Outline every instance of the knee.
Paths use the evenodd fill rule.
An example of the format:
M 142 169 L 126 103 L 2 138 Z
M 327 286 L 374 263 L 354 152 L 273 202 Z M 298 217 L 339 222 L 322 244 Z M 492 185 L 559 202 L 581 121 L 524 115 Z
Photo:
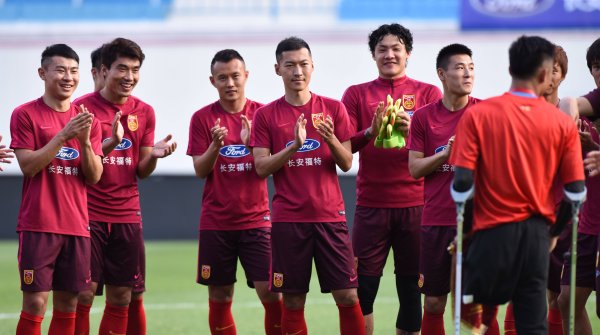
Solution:
M 95 296 L 94 292 L 91 290 L 86 290 L 78 293 L 78 303 L 80 304 L 92 306 Z
M 47 296 L 39 294 L 26 294 L 23 298 L 23 304 L 22 309 L 29 314 L 36 315 L 42 315 L 45 313 L 47 304 Z
M 305 294 L 283 294 L 283 303 L 285 308 L 289 310 L 295 310 L 304 309 L 305 304 L 306 296 Z
M 446 304 L 447 301 L 446 296 L 426 296 L 424 300 L 424 308 L 425 312 L 432 314 L 443 314 L 445 310 Z
M 558 306 L 562 313 L 563 312 L 568 311 L 569 307 L 569 294 L 568 289 L 566 290 L 562 290 L 557 299 Z M 568 312 L 567 314 L 564 315 L 568 315 Z
M 223 303 L 227 303 L 232 301 L 234 289 L 233 290 L 233 285 L 229 285 L 225 286 L 208 286 L 209 296 L 209 300 L 216 302 Z
M 343 290 L 337 290 L 332 292 L 336 304 L 344 306 L 352 306 L 357 305 L 359 301 L 356 289 L 345 289 Z
M 108 304 L 115 306 L 128 306 L 131 301 L 132 291 L 132 287 L 118 287 L 106 285 L 106 299 Z
M 363 315 L 369 315 L 373 313 L 373 307 L 374 303 L 378 290 L 380 282 L 380 277 L 372 276 L 363 276 L 359 275 L 358 281 L 359 285 L 358 291 L 357 291 L 361 308 Z

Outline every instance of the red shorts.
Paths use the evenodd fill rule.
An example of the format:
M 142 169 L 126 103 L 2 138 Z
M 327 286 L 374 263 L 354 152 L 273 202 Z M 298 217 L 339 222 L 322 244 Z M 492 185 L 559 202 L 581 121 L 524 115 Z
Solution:
M 94 282 L 103 283 L 109 285 L 117 286 L 132 287 L 135 293 L 139 293 L 145 291 L 145 250 L 141 223 L 134 224 L 130 223 L 111 223 L 90 221 L 92 250 L 91 255 L 91 277 Z
M 51 290 L 77 292 L 84 290 L 90 284 L 90 238 L 81 236 L 66 235 L 40 232 L 20 231 L 19 236 L 19 244 L 18 259 L 22 290 L 30 292 L 46 292 Z
M 290 293 L 308 293 L 312 271 L 312 264 L 314 260 L 322 293 L 326 293 L 331 291 L 358 287 L 357 275 L 355 269 L 354 257 L 348 232 L 348 228 L 345 222 L 321 223 L 279 223 L 273 223 L 272 230 L 272 256 L 270 285 L 272 291 Z
M 578 235 L 577 248 L 576 286 L 579 287 L 590 288 L 594 290 L 596 289 L 597 254 L 598 246 L 597 236 L 579 233 Z M 570 256 L 565 260 L 561 280 L 561 285 L 569 285 L 570 281 Z
M 454 240 L 456 236 L 456 227 L 452 226 L 423 226 L 421 229 L 421 244 L 420 265 L 421 279 L 419 284 L 422 293 L 428 296 L 443 296 L 450 293 L 450 279 L 452 272 L 452 255 L 448 252 L 447 248 Z M 465 249 L 462 253 L 465 254 Z
M 221 231 L 217 230 L 200 230 L 199 239 L 197 274 L 197 282 L 204 285 L 219 286 L 231 285 L 235 283 L 238 259 L 244 269 L 248 285 L 254 288 L 253 281 L 269 281 L 269 266 L 271 254 L 271 228 L 255 228 L 257 229 Z
M 419 274 L 420 234 L 422 206 L 403 208 L 375 208 L 356 206 L 353 230 L 353 249 L 358 261 L 358 274 L 368 276 L 381 276 L 391 247 L 393 248 L 394 255 L 395 273 L 403 276 Z

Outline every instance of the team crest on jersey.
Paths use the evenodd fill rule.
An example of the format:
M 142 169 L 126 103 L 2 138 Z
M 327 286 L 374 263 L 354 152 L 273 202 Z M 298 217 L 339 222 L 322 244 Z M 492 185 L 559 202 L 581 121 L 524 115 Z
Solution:
M 128 115 L 127 120 L 128 129 L 131 131 L 135 131 L 139 128 L 138 119 L 137 115 Z
M 403 99 L 402 97 L 403 103 L 402 102 L 404 109 L 411 110 L 415 107 L 416 102 L 416 98 L 415 94 L 409 94 L 407 95 L 403 95 Z
M 423 274 L 419 274 L 418 287 L 421 288 L 423 287 L 424 283 L 424 276 Z
M 283 274 L 281 273 L 274 273 L 273 278 L 273 286 L 278 288 L 282 287 L 283 283 Z
M 321 123 L 325 121 L 324 113 L 320 112 L 322 113 L 315 113 L 311 114 L 312 122 L 314 128 L 318 128 Z
M 26 285 L 30 285 L 33 283 L 34 277 L 34 270 L 24 270 L 23 273 L 23 281 Z
M 211 267 L 208 265 L 202 265 L 201 270 L 201 276 L 203 279 L 207 279 L 210 278 L 211 272 Z

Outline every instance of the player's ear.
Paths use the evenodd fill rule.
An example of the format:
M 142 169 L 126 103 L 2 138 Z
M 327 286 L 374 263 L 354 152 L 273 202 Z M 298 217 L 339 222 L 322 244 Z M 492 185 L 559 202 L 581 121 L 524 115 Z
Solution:
M 209 76 L 209 80 L 212 85 L 212 86 L 216 87 L 215 84 L 215 80 L 213 76 L 211 76 L 213 75 Z
M 443 69 L 441 68 L 437 68 L 437 74 L 439 79 L 443 82 L 445 79 L 445 73 Z
M 280 71 L 280 67 L 278 63 L 274 64 L 275 73 L 280 76 L 281 76 Z
M 41 79 L 43 80 L 47 79 L 45 77 L 45 69 L 44 71 L 43 67 L 39 67 L 38 70 L 38 74 Z

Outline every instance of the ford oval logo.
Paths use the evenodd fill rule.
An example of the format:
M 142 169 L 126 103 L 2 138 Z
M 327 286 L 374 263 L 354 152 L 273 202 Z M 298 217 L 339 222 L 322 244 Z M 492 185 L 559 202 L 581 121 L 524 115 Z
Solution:
M 306 139 L 304 143 L 300 149 L 299 148 L 298 152 L 306 152 L 310 151 L 315 150 L 320 147 L 320 143 L 316 140 L 312 139 Z M 287 147 L 291 146 L 294 142 L 295 141 L 291 141 L 286 144 L 286 148 Z
M 54 158 L 57 158 L 63 160 L 73 160 L 79 157 L 79 153 L 76 149 L 68 147 L 61 147 L 61 148 Z
M 545 11 L 552 6 L 555 0 L 469 0 L 474 9 L 484 14 L 499 17 L 519 17 L 535 15 Z
M 114 150 L 121 151 L 126 150 L 132 147 L 132 141 L 126 138 L 123 138 L 120 144 L 115 147 Z M 110 139 L 111 138 L 107 138 L 103 140 L 103 143 L 109 141 Z
M 250 151 L 243 145 L 230 145 L 222 147 L 219 151 L 219 152 L 221 156 L 233 158 L 238 158 L 246 156 L 250 154 Z
M 442 145 L 444 146 L 441 146 L 435 149 L 435 154 L 439 153 L 440 152 L 441 152 L 446 149 L 446 145 Z

